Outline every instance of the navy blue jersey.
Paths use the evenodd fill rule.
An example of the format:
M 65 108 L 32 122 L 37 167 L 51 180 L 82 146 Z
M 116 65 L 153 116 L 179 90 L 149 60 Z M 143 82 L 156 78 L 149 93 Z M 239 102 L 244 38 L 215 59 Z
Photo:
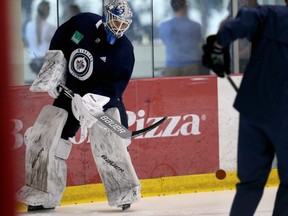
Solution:
M 93 93 L 108 96 L 110 100 L 104 107 L 104 111 L 112 107 L 117 107 L 120 113 L 121 119 L 121 123 L 128 128 L 128 122 L 125 107 L 122 100 L 122 95 L 131 77 L 135 61 L 133 46 L 125 35 L 120 38 L 112 45 L 107 42 L 106 33 L 101 16 L 91 13 L 80 13 L 61 25 L 56 31 L 50 43 L 50 50 L 62 50 L 67 61 L 67 75 L 66 86 L 74 92 L 82 96 L 88 93 Z M 68 118 L 62 133 L 62 138 L 67 139 L 74 136 L 80 127 L 78 120 L 75 119 L 71 109 L 71 99 L 67 98 L 64 94 L 60 94 L 60 96 L 54 101 L 53 105 L 64 109 L 68 111 Z
M 283 124 L 288 124 L 288 35 L 288 6 L 262 6 L 258 8 L 245 8 L 240 10 L 237 16 L 234 20 L 229 22 L 221 28 L 217 34 L 217 40 L 220 45 L 226 46 L 238 38 L 247 38 L 252 44 L 251 56 L 244 73 L 243 79 L 237 97 L 233 106 L 244 116 L 259 122 L 283 122 Z
M 50 44 L 50 50 L 62 50 L 68 63 L 67 81 L 66 83 L 67 87 L 82 96 L 87 93 L 94 93 L 110 97 L 112 102 L 121 98 L 124 91 L 131 77 L 135 61 L 133 47 L 131 43 L 125 35 L 117 40 L 115 44 L 111 45 L 107 42 L 105 30 L 101 20 L 101 16 L 91 13 L 82 13 L 72 18 L 58 28 Z

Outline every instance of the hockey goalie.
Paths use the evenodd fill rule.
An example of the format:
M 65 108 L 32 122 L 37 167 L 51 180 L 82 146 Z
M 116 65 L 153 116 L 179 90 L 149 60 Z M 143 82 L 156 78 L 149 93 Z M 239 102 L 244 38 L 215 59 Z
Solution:
M 44 63 L 37 77 L 29 89 L 33 92 L 46 92 L 55 99 L 52 105 L 44 106 L 37 118 L 30 133 L 27 137 L 27 142 L 25 164 L 25 184 L 17 193 L 17 200 L 28 207 L 28 211 L 48 209 L 53 209 L 59 205 L 66 185 L 67 168 L 66 163 L 73 145 L 68 139 L 74 137 L 80 127 L 88 128 L 93 156 L 107 195 L 108 203 L 111 207 L 115 206 L 125 210 L 133 203 L 139 201 L 141 186 L 127 150 L 127 140 L 120 137 L 97 119 L 101 115 L 106 114 L 118 121 L 127 128 L 128 124 L 125 107 L 122 99 L 122 95 L 131 77 L 135 61 L 134 57 L 133 46 L 124 33 L 129 27 L 132 21 L 132 12 L 130 6 L 124 0 L 113 0 L 105 6 L 103 16 L 90 13 L 82 13 L 75 16 L 58 28 L 51 41 L 49 50 L 46 54 Z M 61 84 L 72 90 L 74 94 L 69 97 L 62 91 Z

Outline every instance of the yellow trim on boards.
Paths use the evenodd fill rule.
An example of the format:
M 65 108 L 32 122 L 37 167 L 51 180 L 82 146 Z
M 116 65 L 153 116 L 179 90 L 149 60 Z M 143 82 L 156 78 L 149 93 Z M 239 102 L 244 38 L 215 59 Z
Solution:
M 238 179 L 235 172 L 228 172 L 225 179 L 221 180 L 217 179 L 214 173 L 212 174 L 203 174 L 195 175 L 179 176 L 167 177 L 151 179 L 140 180 L 142 187 L 141 193 L 142 197 L 160 196 L 167 195 L 179 194 L 184 193 L 190 193 L 205 192 L 227 190 L 235 190 L 235 185 L 238 181 Z M 85 203 L 103 201 L 107 201 L 106 197 L 103 184 L 89 184 L 91 185 L 75 186 L 67 187 L 64 193 L 62 198 L 61 205 Z M 266 186 L 269 187 L 274 186 L 278 186 L 279 182 L 277 171 L 275 168 L 271 172 Z
M 214 191 L 231 190 L 235 190 L 235 185 L 238 181 L 238 179 L 235 172 L 228 172 L 225 179 L 221 180 L 217 179 L 214 173 L 212 174 L 203 174 L 195 175 L 179 176 L 167 177 L 151 179 L 140 180 L 142 187 L 141 193 L 142 197 L 146 197 L 159 196 L 189 193 L 208 192 Z M 63 195 L 62 200 L 60 205 L 68 205 L 86 203 L 90 203 L 103 201 L 107 201 L 103 184 L 99 183 L 100 184 L 93 184 L 77 186 L 71 186 L 66 188 Z M 277 169 L 273 169 L 271 172 L 266 186 L 271 187 L 278 186 L 279 182 L 278 176 Z M 25 207 L 18 205 L 18 210 L 25 210 Z

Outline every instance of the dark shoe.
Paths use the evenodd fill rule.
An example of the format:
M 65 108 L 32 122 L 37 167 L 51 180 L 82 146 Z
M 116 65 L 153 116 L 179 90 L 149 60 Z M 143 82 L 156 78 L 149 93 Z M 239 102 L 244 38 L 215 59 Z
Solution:
M 125 204 L 121 206 L 122 210 L 124 211 L 130 208 L 131 206 L 131 204 Z
M 44 208 L 42 205 L 36 206 L 34 206 L 28 205 L 28 209 L 27 210 L 28 212 L 35 211 L 51 210 L 53 210 L 55 209 L 55 207 L 48 208 Z

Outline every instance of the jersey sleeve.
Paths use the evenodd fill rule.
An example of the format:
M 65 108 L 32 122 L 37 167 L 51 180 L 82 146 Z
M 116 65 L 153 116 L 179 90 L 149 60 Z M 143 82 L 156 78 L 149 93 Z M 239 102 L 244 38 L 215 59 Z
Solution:
M 70 46 L 69 43 L 70 40 L 69 35 L 71 35 L 71 32 L 73 32 L 75 28 L 77 21 L 78 23 L 79 18 L 77 18 L 81 15 L 76 15 L 66 22 L 59 26 L 54 34 L 50 43 L 49 49 L 52 50 L 63 50 L 67 49 L 67 46 Z
M 62 50 L 63 48 L 63 42 L 65 39 L 65 29 L 66 29 L 64 25 L 62 26 L 60 26 L 56 31 L 51 40 L 49 48 L 51 50 Z
M 257 8 L 244 8 L 240 9 L 235 19 L 232 20 L 223 25 L 223 27 L 218 31 L 217 36 L 217 41 L 221 46 L 225 47 L 227 46 L 235 40 L 239 38 L 245 38 L 251 41 L 254 37 L 261 29 L 265 21 L 266 15 L 266 11 L 264 7 L 263 9 Z

